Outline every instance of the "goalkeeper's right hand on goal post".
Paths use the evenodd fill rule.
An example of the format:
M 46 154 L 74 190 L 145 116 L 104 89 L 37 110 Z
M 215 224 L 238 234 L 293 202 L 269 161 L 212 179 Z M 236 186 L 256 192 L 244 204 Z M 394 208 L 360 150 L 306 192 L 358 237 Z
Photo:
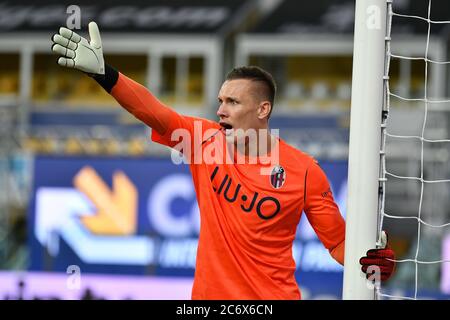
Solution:
M 58 64 L 65 67 L 77 69 L 92 75 L 101 75 L 105 74 L 105 65 L 103 56 L 102 45 L 99 29 L 95 22 L 90 22 L 88 26 L 90 41 L 81 36 L 69 29 L 62 27 L 59 29 L 59 33 L 52 36 L 53 45 L 51 50 L 60 55 L 59 59 L 57 61 Z

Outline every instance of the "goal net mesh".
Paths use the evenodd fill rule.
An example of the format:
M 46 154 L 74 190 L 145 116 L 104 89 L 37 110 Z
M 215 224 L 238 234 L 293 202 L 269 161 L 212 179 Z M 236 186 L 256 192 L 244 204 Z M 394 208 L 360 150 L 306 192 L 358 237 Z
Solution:
M 434 18 L 433 3 L 438 0 L 416 0 L 424 2 L 422 6 L 424 12 L 404 12 L 402 4 L 410 1 L 395 0 L 387 0 L 388 9 L 384 82 L 384 103 L 381 129 L 382 139 L 380 154 L 380 192 L 378 233 L 385 229 L 388 233 L 389 242 L 394 243 L 397 254 L 396 272 L 391 280 L 377 290 L 378 299 L 418 299 L 427 298 L 427 292 L 438 292 L 444 296 L 450 294 L 450 237 L 447 237 L 450 229 L 449 205 L 450 191 L 450 138 L 448 134 L 447 112 L 450 111 L 450 100 L 445 96 L 446 85 L 445 74 L 450 61 L 446 61 L 446 38 L 438 30 L 450 30 L 450 22 Z M 408 37 L 401 33 L 407 22 L 423 28 L 423 34 Z

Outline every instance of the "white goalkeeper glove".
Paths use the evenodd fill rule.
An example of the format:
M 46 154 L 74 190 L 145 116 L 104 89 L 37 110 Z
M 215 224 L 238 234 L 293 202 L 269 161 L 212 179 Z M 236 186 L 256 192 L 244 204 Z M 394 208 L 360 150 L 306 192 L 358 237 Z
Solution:
M 100 33 L 97 24 L 94 22 L 90 22 L 88 26 L 89 32 L 90 42 L 76 33 L 69 29 L 62 27 L 59 30 L 59 34 L 55 34 L 52 38 L 53 44 L 51 50 L 62 56 L 57 61 L 59 65 L 80 70 L 92 74 L 105 74 L 105 68 Z

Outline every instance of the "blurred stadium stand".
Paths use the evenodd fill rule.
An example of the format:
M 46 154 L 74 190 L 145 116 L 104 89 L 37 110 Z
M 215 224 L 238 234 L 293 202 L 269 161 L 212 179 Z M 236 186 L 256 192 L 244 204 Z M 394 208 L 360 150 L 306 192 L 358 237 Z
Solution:
M 82 23 L 80 33 L 85 35 L 87 23 L 92 20 L 97 21 L 101 30 L 106 62 L 145 86 L 166 103 L 182 113 L 216 119 L 216 95 L 226 72 L 234 65 L 254 64 L 265 68 L 275 76 L 280 89 L 270 127 L 280 129 L 280 136 L 288 142 L 322 160 L 347 160 L 353 42 L 354 0 L 317 0 L 301 6 L 297 0 L 281 0 L 139 1 L 80 1 Z M 149 141 L 150 131 L 125 111 L 90 78 L 78 72 L 63 69 L 56 64 L 56 58 L 50 51 L 50 36 L 66 23 L 68 2 L 48 0 L 38 2 L 19 0 L 13 2 L 0 1 L 0 189 L 5 191 L 0 193 L 0 268 L 17 269 L 26 267 L 26 252 L 24 244 L 25 211 L 30 197 L 32 161 L 36 154 L 75 156 L 149 156 L 168 157 L 169 150 Z M 402 96 L 414 98 L 424 96 L 424 62 L 419 60 L 403 60 L 393 59 L 391 63 L 391 91 Z M 399 18 L 393 22 L 393 53 L 406 56 L 423 56 L 428 25 Z M 418 184 L 405 186 L 404 182 L 390 179 L 386 210 L 403 216 L 417 213 L 420 189 Z M 393 100 L 390 123 L 396 134 L 420 134 L 424 105 Z M 421 160 L 411 152 L 420 145 L 391 139 L 387 142 L 390 153 L 389 171 L 416 177 Z M 423 217 L 439 224 L 449 220 L 448 186 L 443 184 L 431 186 L 424 192 L 429 195 L 423 205 Z M 426 175 L 433 179 L 449 179 L 449 144 L 425 144 Z M 449 104 L 429 105 L 426 135 L 429 139 L 450 137 Z M 415 247 L 409 240 L 417 233 L 417 225 L 387 221 L 390 231 L 399 237 L 392 239 L 400 255 L 411 255 Z M 449 29 L 437 23 L 431 31 L 429 58 L 439 61 L 449 60 Z M 429 68 L 429 88 L 431 98 L 441 98 L 449 95 L 449 71 L 446 65 L 431 64 Z M 426 1 L 401 0 L 393 3 L 398 12 L 424 16 Z M 433 16 L 435 20 L 449 20 L 449 1 L 433 1 Z M 440 238 L 434 230 L 428 230 L 423 237 Z M 438 255 L 440 248 L 432 247 L 423 254 Z M 399 283 L 408 277 L 399 275 Z

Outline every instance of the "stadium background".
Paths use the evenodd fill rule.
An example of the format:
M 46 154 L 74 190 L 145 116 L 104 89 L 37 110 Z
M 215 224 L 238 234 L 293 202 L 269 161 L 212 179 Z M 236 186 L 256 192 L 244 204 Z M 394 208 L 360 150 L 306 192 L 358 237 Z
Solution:
M 50 38 L 67 19 L 66 7 L 74 3 L 46 0 L 37 4 L 33 1 L 0 2 L 0 269 L 0 299 L 184 299 L 190 296 L 198 231 L 198 210 L 188 168 L 171 163 L 169 150 L 150 141 L 148 129 L 128 114 L 88 76 L 56 66 L 56 57 L 50 52 Z M 266 68 L 277 80 L 279 92 L 270 126 L 280 129 L 280 136 L 289 143 L 316 157 L 328 175 L 338 204 L 345 215 L 353 40 L 354 1 L 320 0 L 301 5 L 296 0 L 226 1 L 148 1 L 78 1 L 81 11 L 81 34 L 85 35 L 87 23 L 92 20 L 98 23 L 101 31 L 106 61 L 128 76 L 145 85 L 166 103 L 182 113 L 216 119 L 216 95 L 225 74 L 234 65 L 253 64 Z M 342 268 L 331 259 L 314 234 L 306 219 L 302 219 L 292 253 L 297 262 L 297 278 L 305 299 L 341 298 Z M 136 190 L 136 198 L 124 208 L 138 224 L 132 233 L 111 235 L 99 234 L 80 223 L 80 216 L 96 214 L 95 201 L 74 185 L 74 178 L 88 165 L 115 195 L 121 187 Z M 391 63 L 391 86 L 406 97 L 423 96 L 424 61 L 394 59 Z M 392 41 L 406 55 L 424 56 L 427 24 L 404 19 L 394 19 Z M 386 209 L 404 216 L 416 214 L 419 200 L 419 183 L 391 180 L 387 184 Z M 419 266 L 419 297 L 447 298 L 450 293 L 450 266 L 442 265 Z M 405 175 L 415 176 L 419 169 L 419 143 L 391 140 L 388 144 L 389 165 Z M 419 134 L 424 111 L 419 104 L 394 101 L 389 125 L 403 134 Z M 426 186 L 422 218 L 437 223 L 449 222 L 448 189 L 445 183 Z M 392 221 L 386 220 L 391 243 L 400 258 L 413 256 L 418 223 L 408 220 Z M 420 257 L 424 259 L 450 259 L 450 236 L 447 231 L 423 228 Z M 433 144 L 426 147 L 426 176 L 432 179 L 448 177 L 449 150 L 446 144 Z M 448 105 L 443 104 L 428 111 L 427 133 L 430 137 L 449 138 Z M 400 264 L 395 275 L 386 285 L 393 293 L 404 295 L 414 288 L 414 264 Z M 444 25 L 433 25 L 429 56 L 441 61 L 448 60 L 449 29 Z M 449 93 L 447 65 L 434 65 L 428 73 L 431 97 L 446 97 Z M 426 16 L 428 1 L 396 0 L 394 6 L 398 12 Z M 448 20 L 449 2 L 433 0 L 434 20 Z M 132 184 L 112 183 L 117 173 L 124 173 Z M 70 284 L 79 270 L 81 274 L 80 286 Z

